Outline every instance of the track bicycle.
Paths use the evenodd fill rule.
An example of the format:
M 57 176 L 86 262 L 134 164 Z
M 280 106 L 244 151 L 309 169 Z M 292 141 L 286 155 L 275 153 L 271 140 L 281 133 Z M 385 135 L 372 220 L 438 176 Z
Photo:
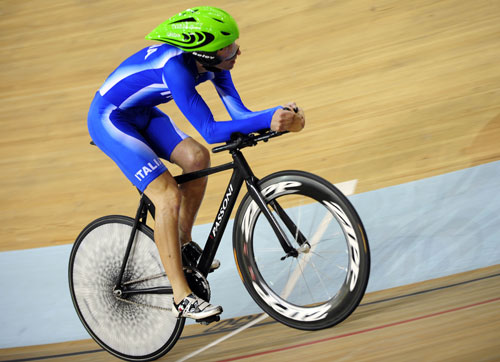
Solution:
M 334 326 L 348 317 L 360 303 L 368 282 L 370 266 L 370 255 L 367 237 L 359 216 L 347 198 L 331 183 L 313 174 L 301 171 L 280 171 L 259 179 L 254 174 L 240 150 L 284 134 L 277 132 L 267 131 L 248 135 L 238 134 L 224 145 L 213 148 L 212 152 L 229 151 L 233 162 L 174 177 L 179 184 L 227 170 L 232 170 L 232 175 L 216 215 L 201 256 L 196 266 L 184 267 L 186 278 L 193 292 L 206 300 L 210 301 L 210 288 L 207 277 L 242 185 L 246 183 L 247 191 L 236 212 L 233 229 L 233 248 L 237 270 L 248 292 L 263 311 L 276 320 L 290 327 L 306 330 L 318 330 Z M 185 321 L 172 313 L 173 293 L 154 242 L 153 230 L 145 224 L 149 213 L 154 218 L 154 204 L 142 193 L 135 218 L 118 215 L 105 216 L 95 220 L 85 227 L 75 241 L 69 260 L 69 281 L 71 297 L 78 315 L 86 330 L 101 347 L 118 358 L 131 361 L 150 361 L 163 356 L 174 346 L 181 334 Z M 206 324 L 219 320 L 217 316 L 197 322 Z

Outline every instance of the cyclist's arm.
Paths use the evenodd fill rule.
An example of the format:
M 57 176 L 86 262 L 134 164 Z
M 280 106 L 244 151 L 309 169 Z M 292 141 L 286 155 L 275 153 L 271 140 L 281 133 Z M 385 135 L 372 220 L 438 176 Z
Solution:
M 271 113 L 271 117 L 277 109 L 283 108 L 281 106 L 255 112 L 250 111 L 243 103 L 234 85 L 230 72 L 226 70 L 216 73 L 215 72 L 215 77 L 212 81 L 229 114 L 233 120 L 237 120 L 256 116 L 262 114 L 266 114 Z
M 190 73 L 179 60 L 174 58 L 168 61 L 164 68 L 164 75 L 168 87 L 176 104 L 185 116 L 209 144 L 223 142 L 229 140 L 232 133 L 236 132 L 249 133 L 270 127 L 272 117 L 276 109 L 267 110 L 267 112 L 253 113 L 249 117 L 242 118 L 237 121 L 216 122 L 210 110 L 195 88 L 195 81 Z

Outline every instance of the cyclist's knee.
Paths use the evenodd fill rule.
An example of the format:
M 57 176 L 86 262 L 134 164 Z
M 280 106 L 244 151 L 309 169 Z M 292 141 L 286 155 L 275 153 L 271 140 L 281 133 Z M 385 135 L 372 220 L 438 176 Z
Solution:
M 188 162 L 187 168 L 189 168 L 189 171 L 195 171 L 200 170 L 206 168 L 210 166 L 210 155 L 208 151 L 205 147 L 201 146 L 200 148 L 196 148 L 187 156 Z
M 190 172 L 200 170 L 206 168 L 210 166 L 210 154 L 208 150 L 204 146 L 197 142 L 189 138 L 183 141 L 174 151 L 172 155 L 172 161 L 178 165 L 182 168 L 184 172 Z

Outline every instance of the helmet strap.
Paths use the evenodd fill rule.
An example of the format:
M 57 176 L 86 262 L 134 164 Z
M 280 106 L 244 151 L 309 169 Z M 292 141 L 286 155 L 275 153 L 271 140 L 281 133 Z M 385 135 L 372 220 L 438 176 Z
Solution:
M 218 73 L 216 72 L 220 72 L 223 70 L 214 66 L 210 66 L 204 65 L 203 67 L 208 71 Z
M 221 57 L 220 57 L 215 53 L 217 52 L 199 52 L 195 51 L 191 53 L 198 62 L 206 69 L 210 71 L 220 71 L 220 69 L 214 67 L 216 66 L 216 65 L 221 63 L 222 61 Z

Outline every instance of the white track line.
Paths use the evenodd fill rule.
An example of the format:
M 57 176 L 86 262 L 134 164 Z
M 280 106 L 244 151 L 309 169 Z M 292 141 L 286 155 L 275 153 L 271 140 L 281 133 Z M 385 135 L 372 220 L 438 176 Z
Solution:
M 190 354 L 185 356 L 177 361 L 178 362 L 182 362 L 187 360 L 205 351 L 226 340 L 248 328 L 260 322 L 268 317 L 267 314 L 262 314 L 262 315 L 245 325 L 232 332 L 225 336 L 224 336 L 200 349 L 195 351 Z
M 343 182 L 337 183 L 335 185 L 344 195 L 349 196 L 354 194 L 357 184 L 358 180 L 356 179 L 352 180 Z

